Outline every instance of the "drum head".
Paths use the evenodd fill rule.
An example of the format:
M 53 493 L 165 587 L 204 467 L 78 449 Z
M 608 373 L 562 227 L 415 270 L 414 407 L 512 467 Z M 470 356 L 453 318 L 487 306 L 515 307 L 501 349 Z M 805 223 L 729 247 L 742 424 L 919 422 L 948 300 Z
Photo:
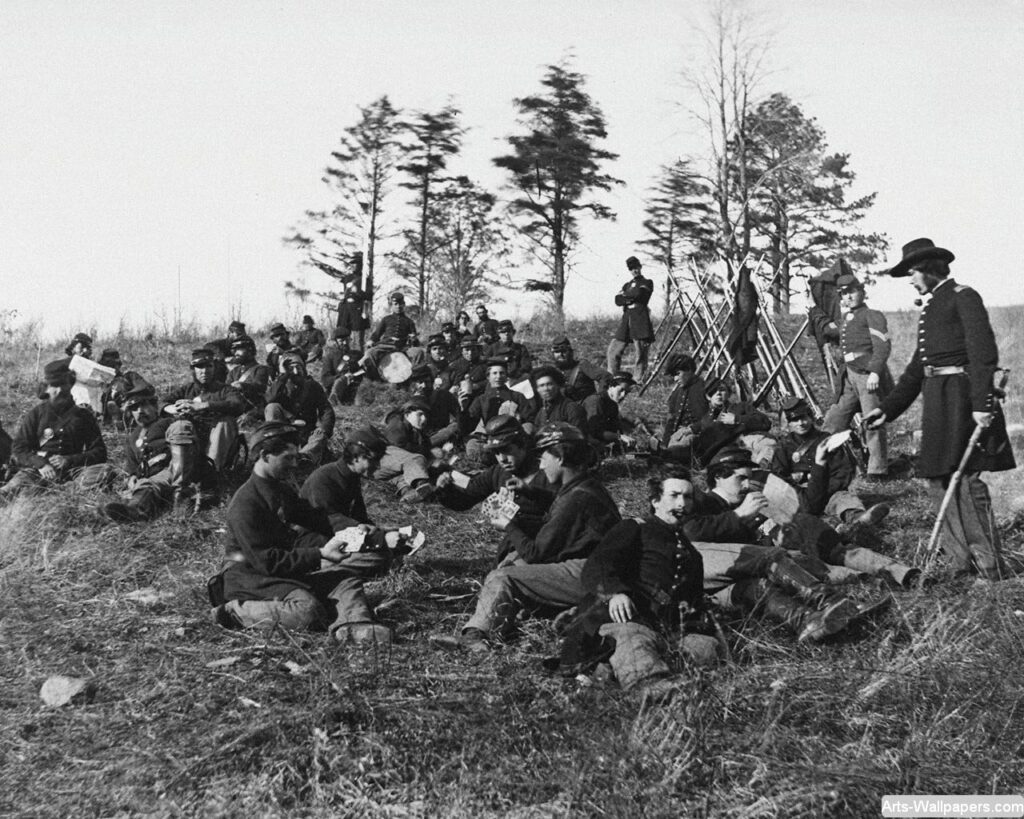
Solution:
M 402 352 L 396 351 L 387 354 L 379 361 L 378 368 L 383 379 L 389 383 L 400 384 L 408 381 L 412 374 L 413 368 L 409 358 Z

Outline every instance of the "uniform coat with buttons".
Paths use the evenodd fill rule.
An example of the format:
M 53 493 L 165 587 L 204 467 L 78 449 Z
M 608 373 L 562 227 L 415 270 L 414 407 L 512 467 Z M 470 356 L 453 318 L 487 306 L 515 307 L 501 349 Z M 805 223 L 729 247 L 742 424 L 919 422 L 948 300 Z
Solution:
M 623 308 L 623 314 L 614 339 L 624 342 L 651 341 L 655 337 L 648 306 L 654 287 L 652 280 L 641 275 L 630 279 L 615 297 L 615 303 Z
M 967 465 L 967 472 L 1013 470 L 1015 463 L 1002 414 L 992 395 L 993 375 L 998 366 L 998 350 L 986 309 L 977 291 L 947 279 L 936 286 L 929 301 L 920 314 L 916 349 L 910 362 L 891 393 L 882 402 L 881 409 L 890 421 L 903 413 L 921 393 L 923 401 L 921 446 L 917 474 L 928 479 L 951 475 L 956 469 L 975 426 L 971 412 L 995 412 L 993 423 L 982 435 L 979 444 Z M 932 368 L 962 367 L 962 374 L 932 374 Z

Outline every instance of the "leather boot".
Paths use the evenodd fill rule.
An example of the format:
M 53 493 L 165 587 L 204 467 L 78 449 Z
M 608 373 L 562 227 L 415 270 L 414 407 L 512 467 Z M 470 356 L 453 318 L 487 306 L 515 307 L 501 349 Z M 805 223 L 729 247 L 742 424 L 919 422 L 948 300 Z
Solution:
M 801 602 L 781 587 L 767 581 L 749 581 L 735 585 L 745 587 L 739 590 L 739 599 L 748 606 L 753 602 L 752 608 L 768 618 L 784 624 L 795 633 L 799 642 L 820 640 L 844 630 L 859 613 L 857 605 L 846 597 L 836 596 L 821 609 L 813 608 Z
M 825 583 L 820 580 L 788 556 L 783 556 L 773 563 L 768 572 L 768 580 L 816 608 L 821 608 L 835 596 L 835 592 L 827 587 Z
M 904 588 L 912 587 L 921 574 L 920 570 L 903 564 L 886 556 L 864 547 L 850 548 L 843 554 L 843 565 L 854 570 L 874 575 L 883 573 L 893 580 L 898 585 Z

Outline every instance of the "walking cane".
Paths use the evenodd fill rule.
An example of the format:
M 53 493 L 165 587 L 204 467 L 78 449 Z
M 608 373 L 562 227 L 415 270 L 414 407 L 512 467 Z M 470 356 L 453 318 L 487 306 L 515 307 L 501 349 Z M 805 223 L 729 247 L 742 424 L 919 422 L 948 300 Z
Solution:
M 934 549 L 938 539 L 943 520 L 972 454 L 980 438 L 986 427 L 978 423 L 974 429 L 956 470 L 951 477 L 937 515 L 925 553 L 926 564 L 924 573 L 927 574 L 934 557 Z M 997 404 L 998 400 L 1005 395 L 1005 388 L 1010 371 L 1005 369 L 1001 371 L 999 383 L 995 385 L 993 392 L 993 404 Z

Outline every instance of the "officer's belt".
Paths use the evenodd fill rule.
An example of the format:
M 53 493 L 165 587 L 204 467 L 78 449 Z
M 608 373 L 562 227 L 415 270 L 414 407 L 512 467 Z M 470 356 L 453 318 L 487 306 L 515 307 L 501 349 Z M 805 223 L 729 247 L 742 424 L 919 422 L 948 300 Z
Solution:
M 844 355 L 844 362 L 851 362 L 860 358 L 866 355 L 869 355 L 871 351 L 866 351 L 862 352 L 846 352 Z
M 924 378 L 929 378 L 937 376 L 961 375 L 966 374 L 966 368 L 962 366 L 941 366 L 937 367 L 929 365 L 924 365 L 923 370 Z

